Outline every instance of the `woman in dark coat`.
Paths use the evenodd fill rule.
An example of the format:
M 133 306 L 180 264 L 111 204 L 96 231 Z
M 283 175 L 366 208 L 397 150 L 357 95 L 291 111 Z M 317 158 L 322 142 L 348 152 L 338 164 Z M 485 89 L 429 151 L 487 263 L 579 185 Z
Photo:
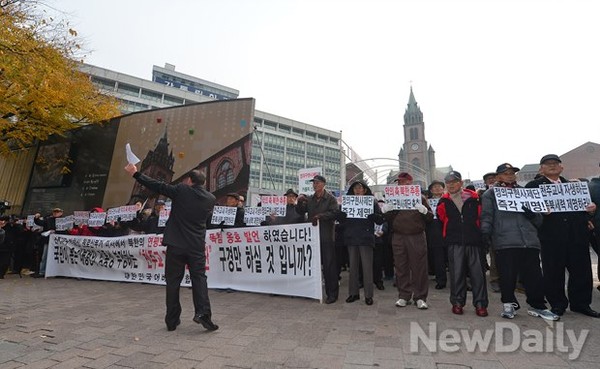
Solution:
M 373 197 L 373 213 L 364 218 L 348 218 L 346 212 L 341 212 L 341 217 L 340 221 L 343 225 L 344 229 L 344 244 L 348 248 L 349 262 L 349 295 L 345 302 L 350 303 L 360 299 L 359 290 L 359 269 L 362 264 L 364 283 L 365 304 L 369 305 L 373 305 L 373 250 L 375 246 L 374 223 L 382 224 L 384 221 L 378 204 Z M 373 196 L 369 187 L 363 181 L 355 181 L 351 185 L 346 195 L 365 196 Z

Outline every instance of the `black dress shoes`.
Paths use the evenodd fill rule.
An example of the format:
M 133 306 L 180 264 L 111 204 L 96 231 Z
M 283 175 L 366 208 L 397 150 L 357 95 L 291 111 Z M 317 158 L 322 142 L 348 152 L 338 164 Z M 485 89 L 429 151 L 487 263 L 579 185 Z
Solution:
M 600 313 L 592 309 L 588 306 L 586 307 L 581 307 L 583 308 L 577 307 L 571 307 L 571 311 L 579 313 L 592 317 L 596 318 L 600 317 Z
M 383 281 L 377 281 L 376 283 L 375 281 L 376 288 L 379 290 L 383 290 L 385 289 Z
M 331 304 L 336 302 L 337 301 L 337 297 L 328 296 L 325 301 L 326 304 Z
M 199 324 L 200 324 L 206 329 L 210 331 L 214 331 L 218 329 L 219 327 L 211 321 L 211 319 L 210 315 L 206 314 L 198 314 L 194 316 L 193 321 Z
M 366 305 L 370 305 L 369 306 L 373 304 L 373 299 L 371 298 L 366 298 L 365 301 Z
M 345 303 L 350 303 L 354 302 L 358 300 L 360 300 L 360 296 L 358 295 L 350 295 L 345 301 L 347 302 Z
M 170 331 L 174 331 L 181 322 L 179 318 L 178 320 L 174 326 L 171 326 L 167 325 L 167 330 Z
M 439 283 L 435 285 L 435 289 L 443 289 L 447 286 L 444 284 L 439 284 Z

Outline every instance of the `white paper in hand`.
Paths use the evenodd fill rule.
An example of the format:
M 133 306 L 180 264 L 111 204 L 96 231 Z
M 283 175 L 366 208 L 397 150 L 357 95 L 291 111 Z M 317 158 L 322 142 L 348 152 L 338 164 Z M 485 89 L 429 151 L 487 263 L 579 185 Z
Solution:
M 136 165 L 140 160 L 132 151 L 129 143 L 127 143 L 126 146 L 126 154 L 128 163 Z

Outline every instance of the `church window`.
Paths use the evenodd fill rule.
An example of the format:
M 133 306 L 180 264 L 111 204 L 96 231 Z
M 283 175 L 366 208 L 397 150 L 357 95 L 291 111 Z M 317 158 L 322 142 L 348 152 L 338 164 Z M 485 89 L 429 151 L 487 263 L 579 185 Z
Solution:
M 217 168 L 217 189 L 220 189 L 228 185 L 233 183 L 234 179 L 233 168 L 232 162 L 228 160 L 224 160 Z
M 410 140 L 417 140 L 419 139 L 418 128 L 411 128 L 409 132 Z
M 420 160 L 418 158 L 414 158 L 411 162 L 412 162 L 413 167 L 421 168 Z

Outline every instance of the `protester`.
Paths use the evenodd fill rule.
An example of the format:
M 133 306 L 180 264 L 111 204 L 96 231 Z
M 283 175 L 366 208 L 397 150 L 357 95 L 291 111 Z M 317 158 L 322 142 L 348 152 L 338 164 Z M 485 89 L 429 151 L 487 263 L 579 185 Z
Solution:
M 489 284 L 492 291 L 496 293 L 500 292 L 499 277 L 498 271 L 496 266 L 494 249 L 492 244 L 488 246 L 488 251 L 490 256 L 489 269 Z M 479 189 L 476 193 L 481 197 L 486 190 L 492 187 L 496 181 L 496 172 L 491 172 L 484 174 L 483 179 L 485 187 L 484 189 Z M 487 264 L 487 260 L 483 260 L 484 263 Z M 517 286 L 521 285 L 517 282 Z M 482 252 L 482 256 L 485 257 L 485 256 Z
M 278 217 L 274 215 L 267 216 L 266 220 L 263 225 L 289 224 L 294 224 L 304 222 L 304 217 L 299 214 L 296 210 L 296 202 L 299 195 L 291 188 L 284 193 L 284 195 L 286 198 L 286 212 L 285 216 L 280 216 Z
M 163 244 L 167 247 L 165 268 L 166 286 L 167 293 L 165 322 L 169 331 L 173 331 L 180 323 L 181 308 L 179 296 L 180 285 L 184 275 L 186 265 L 188 266 L 192 285 L 192 293 L 195 312 L 193 321 L 201 325 L 206 329 L 212 331 L 217 330 L 218 326 L 211 321 L 212 315 L 208 293 L 206 270 L 205 240 L 207 219 L 216 202 L 216 198 L 205 189 L 206 176 L 202 171 L 195 169 L 189 172 L 181 184 L 172 185 L 157 181 L 139 172 L 134 164 L 128 164 L 124 169 L 141 184 L 151 190 L 172 199 L 172 207 L 169 220 L 163 238 Z
M 399 299 L 394 304 L 399 307 L 405 307 L 414 300 L 418 309 L 427 309 L 428 286 L 427 255 L 427 244 L 425 232 L 427 222 L 432 222 L 433 214 L 425 197 L 421 195 L 421 202 L 415 205 L 415 209 L 405 210 L 394 210 L 388 211 L 383 215 L 392 233 L 392 245 L 398 294 Z M 408 172 L 401 172 L 396 180 L 399 185 L 412 185 L 414 179 Z
M 336 198 L 325 189 L 326 185 L 326 178 L 320 175 L 315 175 L 311 181 L 313 185 L 314 194 L 309 196 L 302 195 L 298 199 L 298 203 L 296 209 L 301 216 L 307 214 L 309 223 L 319 226 L 321 260 L 323 273 L 325 282 L 326 304 L 334 303 L 338 300 L 339 291 L 338 278 L 339 274 L 336 259 L 336 254 L 334 238 L 335 227 L 334 223 L 338 212 L 338 206 Z
M 9 216 L 0 216 L 0 279 L 4 279 L 10 264 L 11 250 L 8 242 L 6 242 L 6 235 L 5 226 L 6 228 L 9 220 Z
M 359 288 L 359 270 L 362 265 L 362 274 L 365 298 L 365 302 L 368 306 L 373 304 L 373 250 L 375 246 L 374 222 L 382 224 L 383 220 L 379 206 L 376 201 L 373 201 L 373 213 L 366 218 L 347 218 L 346 212 L 341 212 L 340 222 L 344 227 L 344 244 L 348 248 L 349 262 L 349 295 L 345 302 L 351 303 L 360 299 Z M 361 181 L 355 181 L 350 186 L 346 195 L 363 196 L 373 196 L 371 190 L 365 182 Z
M 442 223 L 435 215 L 433 221 L 429 223 L 428 222 L 426 230 L 428 253 L 428 262 L 430 269 L 430 275 L 432 271 L 436 281 L 435 289 L 445 289 L 447 282 L 447 250 L 444 244 L 442 230 Z M 429 199 L 431 200 L 438 201 L 444 193 L 445 187 L 444 182 L 435 180 L 427 187 L 430 194 Z
M 543 216 L 543 222 L 538 234 L 541 244 L 541 253 L 544 289 L 553 313 L 562 316 L 569 305 L 571 311 L 594 317 L 600 317 L 600 313 L 591 308 L 593 283 L 589 245 L 588 216 L 595 214 L 596 204 L 592 202 L 586 207 L 585 211 L 573 212 L 552 212 Z M 569 182 L 561 175 L 563 168 L 561 158 L 554 154 L 549 154 L 542 157 L 540 161 L 540 169 L 541 177 L 527 183 L 526 187 L 534 188 L 546 184 L 557 184 Z M 565 270 L 569 276 L 567 287 L 568 297 L 565 293 Z
M 59 218 L 63 216 L 63 210 L 57 207 L 52 210 L 52 216 L 42 217 L 40 213 L 36 213 L 34 217 L 34 223 L 43 228 L 41 241 L 43 244 L 43 249 L 40 262 L 39 269 L 37 273 L 31 276 L 35 278 L 45 277 L 46 263 L 47 261 L 49 237 L 50 234 L 56 232 L 56 218 Z
M 154 204 L 154 207 L 151 213 L 147 218 L 142 227 L 144 233 L 149 234 L 163 234 L 166 226 L 159 225 L 160 216 L 160 212 L 165 209 L 165 201 L 161 199 L 157 199 Z
M 595 211 L 593 218 L 590 221 L 590 242 L 597 256 L 600 258 L 600 211 Z M 589 185 L 589 189 L 590 193 L 591 201 L 596 204 L 600 204 L 600 177 L 595 177 L 590 180 Z M 597 276 L 600 280 L 600 263 L 597 263 Z M 598 290 L 600 290 L 600 286 L 597 286 Z
M 386 261 L 386 246 L 388 235 L 388 226 L 382 217 L 383 223 L 381 224 L 375 224 L 374 228 L 375 244 L 373 252 L 373 282 L 378 290 L 384 290 L 384 278 L 385 272 L 384 272 Z M 378 200 L 377 202 L 380 212 L 385 202 L 384 200 Z M 388 257 L 393 258 L 393 254 Z M 393 259 L 392 263 L 393 266 Z
M 237 193 L 228 193 L 226 196 L 226 201 L 225 206 L 230 207 L 236 207 L 237 209 L 234 224 L 233 226 L 222 226 L 222 228 L 236 227 L 236 228 L 245 226 L 244 219 L 244 214 L 245 212 L 243 206 L 240 206 L 240 202 L 241 196 Z
M 515 295 L 515 289 L 517 282 L 517 277 L 520 275 L 525 288 L 527 302 L 530 306 L 527 314 L 552 321 L 561 318 L 547 309 L 546 302 L 544 298 L 542 274 L 540 266 L 540 242 L 537 235 L 537 228 L 542 224 L 542 214 L 534 213 L 528 208 L 524 207 L 524 213 L 508 211 L 503 211 L 498 208 L 494 190 L 484 192 L 482 199 L 481 228 L 484 242 L 494 245 L 495 258 L 500 278 L 501 300 L 503 304 L 502 317 L 512 319 L 516 315 L 516 311 L 520 309 L 520 305 Z M 516 181 L 516 174 L 520 169 L 508 163 L 497 166 L 495 187 L 508 188 L 520 188 Z
M 440 199 L 437 209 L 437 215 L 443 225 L 443 233 L 444 241 L 448 249 L 450 282 L 450 299 L 453 314 L 463 314 L 463 308 L 466 304 L 467 282 L 467 271 L 470 277 L 473 296 L 473 303 L 477 315 L 483 317 L 487 316 L 488 297 L 486 288 L 485 273 L 481 262 L 482 244 L 482 238 L 479 226 L 481 207 L 479 198 L 475 191 L 463 189 L 462 175 L 456 171 L 451 171 L 444 178 L 447 192 Z

